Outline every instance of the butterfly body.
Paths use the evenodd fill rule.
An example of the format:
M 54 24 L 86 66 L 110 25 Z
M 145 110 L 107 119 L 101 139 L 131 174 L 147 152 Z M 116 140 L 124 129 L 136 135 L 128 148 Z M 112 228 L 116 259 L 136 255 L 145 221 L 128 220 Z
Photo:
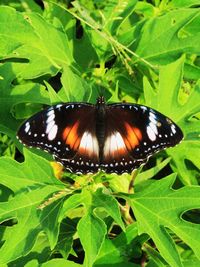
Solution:
M 53 154 L 54 158 L 65 166 L 67 170 L 77 173 L 94 173 L 101 169 L 108 173 L 119 173 L 130 172 L 148 160 L 149 156 L 165 148 L 173 146 L 180 142 L 183 137 L 182 131 L 177 125 L 164 115 L 148 107 L 136 104 L 121 103 L 113 104 L 106 104 L 103 97 L 98 97 L 96 105 L 88 103 L 71 103 L 59 104 L 51 107 L 38 113 L 23 123 L 18 132 L 18 138 L 24 145 L 40 148 Z
M 96 117 L 95 121 L 96 125 L 95 125 L 96 130 L 96 134 L 100 150 L 99 153 L 99 161 L 101 162 L 103 158 L 103 149 L 105 137 L 106 132 L 105 131 L 105 126 L 106 112 L 106 108 L 104 100 L 105 99 L 101 97 L 99 98 L 98 98 L 96 106 Z

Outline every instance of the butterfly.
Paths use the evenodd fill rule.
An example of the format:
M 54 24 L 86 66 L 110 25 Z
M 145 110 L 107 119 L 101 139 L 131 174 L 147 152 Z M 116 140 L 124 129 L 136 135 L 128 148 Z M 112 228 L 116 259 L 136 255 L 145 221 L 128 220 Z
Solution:
M 126 172 L 128 173 L 137 168 L 142 164 L 147 162 L 148 158 L 153 154 L 168 147 L 172 147 L 179 143 L 183 138 L 183 134 L 181 130 L 172 120 L 155 110 L 143 105 L 124 103 L 106 104 L 103 95 L 97 99 L 96 105 L 88 103 L 77 102 L 58 104 L 39 112 L 23 123 L 18 131 L 17 138 L 25 145 L 42 149 L 52 154 L 57 161 L 63 164 L 66 169 L 74 173 L 94 173 L 102 170 L 108 173 L 114 173 L 121 174 Z

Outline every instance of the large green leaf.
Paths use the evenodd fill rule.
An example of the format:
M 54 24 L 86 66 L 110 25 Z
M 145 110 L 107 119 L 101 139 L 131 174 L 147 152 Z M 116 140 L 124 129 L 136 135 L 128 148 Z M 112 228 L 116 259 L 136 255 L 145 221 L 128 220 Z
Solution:
M 107 1 L 106 6 L 105 4 L 104 15 L 103 28 L 104 28 L 108 31 L 109 31 L 112 36 L 115 35 L 118 29 L 123 22 L 124 20 L 128 19 L 129 15 L 132 13 L 137 2 L 136 0 L 132 1 L 122 0 L 113 0 L 111 1 Z
M 68 83 L 77 85 L 76 89 L 72 88 L 62 99 L 66 101 L 76 93 L 76 100 L 80 100 L 80 98 L 84 98 L 83 86 L 81 86 L 79 92 L 77 81 L 81 84 L 79 77 L 72 73 L 69 67 L 70 66 L 74 69 L 75 63 L 69 45 L 68 39 L 64 31 L 62 31 L 46 21 L 42 17 L 35 13 L 30 13 L 25 15 L 8 7 L 0 7 L 0 36 L 3 41 L 0 44 L 0 58 L 4 60 L 3 64 L 0 67 L 0 131 L 7 134 L 13 138 L 18 124 L 14 118 L 12 113 L 14 107 L 20 103 L 33 103 L 50 104 L 48 93 L 43 85 L 38 81 L 28 82 L 23 79 L 32 79 L 46 75 L 55 75 L 58 71 L 62 71 L 63 75 L 63 85 L 66 91 L 71 88 L 66 88 L 66 77 L 68 77 Z M 13 87 L 16 82 L 24 81 L 20 84 Z M 90 88 L 89 88 L 87 95 L 90 96 Z M 67 71 L 70 75 L 67 76 Z
M 78 267 L 82 266 L 82 265 L 75 263 L 74 262 L 63 259 L 54 259 L 49 261 L 48 261 L 40 266 L 43 267 Z M 29 265 L 25 266 L 28 267 L 29 267 Z M 30 267 L 32 267 L 31 264 Z
M 121 233 L 117 237 L 112 240 L 105 238 L 99 254 L 96 260 L 94 265 L 95 267 L 106 266 L 106 264 L 109 266 L 120 266 L 118 267 L 125 266 L 137 266 L 132 263 L 128 262 L 133 255 L 133 249 L 135 249 L 139 243 L 137 239 L 138 233 L 137 224 L 132 224 L 126 228 L 126 231 Z
M 199 53 L 200 49 L 198 39 L 199 41 L 199 37 L 198 33 L 192 34 L 184 30 L 185 25 L 192 24 L 194 19 L 199 15 L 199 10 L 193 9 L 180 9 L 178 10 L 174 10 L 162 16 L 150 19 L 145 24 L 143 28 L 141 37 L 138 45 L 136 51 L 140 56 L 152 62 L 169 62 L 174 60 L 184 52 L 195 53 Z
M 11 63 L 7 63 L 0 66 L 0 73 L 3 78 L 0 82 L 0 131 L 7 134 L 11 136 L 15 135 L 16 128 L 18 124 L 14 117 L 12 113 L 12 109 L 18 104 L 23 103 L 43 103 L 47 104 L 49 103 L 48 99 L 48 95 L 43 86 L 39 84 L 30 82 L 25 84 L 14 86 L 16 87 L 11 86 L 12 81 L 16 78 L 16 72 L 20 70 L 19 66 Z M 14 69 L 15 74 L 10 70 Z
M 140 20 L 137 25 L 122 35 L 120 39 L 124 41 L 125 40 L 127 44 L 133 43 L 132 50 L 138 55 L 149 62 L 156 64 L 164 64 L 169 63 L 175 60 L 183 53 L 195 53 L 199 54 L 200 49 L 199 42 L 199 33 L 190 31 L 189 28 L 185 28 L 186 25 L 188 25 L 192 28 L 193 23 L 197 24 L 195 20 L 200 18 L 198 9 L 179 8 L 179 9 L 170 11 L 159 16 L 155 16 L 142 22 Z
M 89 210 L 88 210 L 86 214 L 83 216 L 78 225 L 78 232 L 80 239 L 85 251 L 85 265 L 88 267 L 92 267 L 95 260 L 100 250 L 104 240 L 106 233 L 106 224 L 100 218 L 96 216 Z
M 174 190 L 171 188 L 176 176 L 173 174 L 157 182 L 155 182 L 141 192 L 136 193 L 133 195 L 129 196 L 131 206 L 137 219 L 139 234 L 146 233 L 152 238 L 161 254 L 163 258 L 167 261 L 170 266 L 178 267 L 183 266 L 173 240 L 167 229 L 169 229 L 192 248 L 197 257 L 200 258 L 199 244 L 200 240 L 200 225 L 185 221 L 181 218 L 182 214 L 188 210 L 195 209 L 200 207 L 200 188 L 197 186 L 186 186 L 178 190 Z
M 57 29 L 53 26 L 45 21 L 42 17 L 36 14 L 32 13 L 25 15 L 21 13 L 17 12 L 13 9 L 8 7 L 0 7 L 0 22 L 1 26 L 0 33 L 0 37 L 5 41 L 0 43 L 0 58 L 12 58 L 27 59 L 29 63 L 23 64 L 20 75 L 25 78 L 37 77 L 46 73 L 52 73 L 60 69 L 64 65 L 70 65 L 74 62 L 69 48 L 66 34 Z M 6 22 L 9 21 L 9 24 Z
M 175 62 L 160 68 L 159 79 L 159 83 L 158 87 L 156 91 L 150 86 L 149 82 L 145 78 L 144 83 L 144 87 L 145 103 L 150 106 L 158 110 L 168 116 L 176 122 L 180 126 L 184 133 L 184 139 L 181 144 L 174 148 L 168 149 L 167 152 L 170 156 L 177 167 L 177 170 L 181 176 L 184 183 L 189 184 L 193 183 L 197 183 L 194 178 L 193 171 L 187 168 L 185 160 L 189 160 L 198 168 L 200 168 L 200 163 L 197 156 L 199 152 L 200 142 L 199 138 L 200 130 L 200 121 L 191 117 L 195 116 L 200 110 L 200 91 L 198 82 L 184 104 L 181 105 L 179 101 L 179 96 L 182 80 L 183 72 L 184 56 Z
M 19 11 L 31 11 L 29 10 L 34 11 L 40 13 L 42 12 L 42 10 L 40 6 L 33 0 L 23 0 L 23 2 L 18 0 L 1 0 L 0 5 L 8 5 L 9 3 L 9 6 L 14 8 Z
M 194 6 L 199 4 L 199 1 L 197 0 L 173 0 L 169 2 L 170 7 L 171 6 L 183 8 L 181 7 L 187 7 Z
M 103 193 L 102 189 L 99 189 L 93 193 L 87 190 L 83 190 L 82 194 L 75 194 L 68 198 L 65 202 L 63 206 L 62 210 L 60 214 L 60 220 L 71 210 L 81 205 L 83 205 L 87 208 L 84 216 L 80 220 L 78 224 L 78 233 L 86 254 L 85 258 L 85 262 L 86 266 L 92 266 L 100 250 L 106 235 L 106 226 L 104 220 L 103 222 L 102 214 L 99 210 L 99 208 L 105 210 L 107 214 L 113 218 L 122 229 L 124 229 L 124 227 L 119 210 L 118 204 L 114 197 L 108 194 Z
M 9 220 L 14 220 L 12 227 L 7 228 L 6 234 L 4 236 L 4 243 L 0 250 L 1 255 L 0 260 L 1 264 L 10 262 L 28 253 L 32 248 L 40 231 L 42 230 L 38 207 L 42 202 L 54 193 L 63 189 L 64 185 L 54 177 L 52 169 L 47 161 L 27 151 L 25 153 L 25 162 L 20 164 L 10 158 L 2 157 L 0 160 L 0 183 L 6 186 L 12 190 L 15 195 L 6 202 L 0 202 L 0 221 L 5 222 Z M 54 216 L 49 214 L 49 219 L 54 220 Z

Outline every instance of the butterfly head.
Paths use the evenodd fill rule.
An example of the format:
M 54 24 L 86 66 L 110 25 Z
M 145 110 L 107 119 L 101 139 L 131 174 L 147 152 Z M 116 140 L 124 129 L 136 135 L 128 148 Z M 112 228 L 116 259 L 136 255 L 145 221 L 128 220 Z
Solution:
M 104 120 L 105 112 L 105 105 L 106 107 L 104 96 L 99 96 L 97 99 L 96 105 L 97 113 L 98 120 Z
M 105 100 L 104 96 L 99 96 L 97 99 L 96 105 L 98 106 L 103 105 L 105 105 Z

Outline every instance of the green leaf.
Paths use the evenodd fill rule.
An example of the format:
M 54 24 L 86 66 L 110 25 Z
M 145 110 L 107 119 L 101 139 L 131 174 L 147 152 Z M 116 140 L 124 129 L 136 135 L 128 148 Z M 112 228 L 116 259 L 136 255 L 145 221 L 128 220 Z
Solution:
M 23 0 L 23 2 L 16 0 L 9 0 L 9 3 L 8 1 L 8 0 L 1 0 L 1 5 L 7 5 L 9 4 L 9 6 L 14 8 L 19 11 L 29 11 L 30 13 L 30 10 L 33 11 L 40 13 L 42 13 L 42 10 L 40 6 L 33 0 Z
M 39 264 L 37 260 L 33 260 L 29 261 L 26 265 L 23 266 L 28 267 L 38 267 Z
M 134 266 L 133 263 L 129 263 L 129 257 L 130 259 L 133 255 L 133 247 L 135 248 L 137 244 L 137 240 L 134 244 L 134 239 L 136 239 L 138 235 L 138 233 L 137 224 L 133 224 L 129 226 L 128 226 L 125 231 L 118 235 L 116 238 L 112 239 L 105 238 L 105 239 L 102 246 L 98 256 L 94 264 L 95 267 L 106 266 L 106 264 L 109 266 Z
M 37 78 L 46 74 L 54 75 L 65 66 L 74 64 L 74 60 L 68 44 L 68 40 L 65 32 L 58 29 L 44 20 L 41 16 L 35 13 L 29 13 L 25 15 L 9 7 L 1 6 L 0 9 L 0 36 L 3 41 L 0 45 L 0 58 L 5 60 L 4 63 L 0 67 L 0 72 L 3 79 L 0 80 L 0 131 L 12 137 L 14 137 L 18 124 L 14 119 L 11 112 L 13 107 L 20 103 L 36 103 L 49 104 L 48 94 L 45 89 L 41 84 L 24 82 L 22 84 L 18 85 L 13 88 L 12 81 L 18 79 L 20 80 Z
M 46 82 L 44 82 L 49 92 L 49 97 L 52 105 L 62 102 L 63 102 L 61 97 L 59 97 L 59 96 L 55 91 L 51 85 L 45 81 Z
M 137 37 L 138 42 L 135 52 L 137 54 L 141 57 L 153 63 L 160 64 L 164 64 L 169 63 L 177 59 L 183 53 L 197 53 L 198 55 L 200 49 L 198 39 L 199 41 L 199 33 L 192 33 L 184 29 L 185 25 L 192 24 L 194 20 L 199 14 L 199 9 L 179 9 L 177 10 L 173 10 L 163 15 L 156 17 L 154 17 L 146 21 L 140 30 L 140 34 Z M 137 32 L 141 26 L 140 22 L 137 29 L 136 27 L 135 31 Z
M 60 215 L 60 220 L 66 216 L 67 212 L 83 204 L 87 209 L 86 213 L 83 218 L 79 221 L 78 226 L 78 233 L 82 244 L 86 252 L 86 257 L 85 261 L 87 266 L 91 266 L 95 260 L 98 254 L 106 233 L 106 226 L 103 220 L 98 217 L 100 215 L 98 211 L 99 208 L 103 208 L 115 221 L 119 225 L 124 229 L 124 227 L 119 210 L 118 204 L 114 197 L 107 194 L 103 193 L 102 189 L 98 189 L 96 192 L 92 193 L 87 190 L 83 190 L 82 194 L 75 194 L 69 197 L 65 202 L 63 206 L 62 211 Z
M 53 250 L 56 245 L 58 238 L 60 226 L 59 217 L 61 209 L 62 209 L 63 202 L 64 201 L 59 199 L 59 200 L 53 202 L 52 204 L 45 207 L 41 213 L 40 219 L 42 224 L 43 228 L 47 235 L 49 240 L 51 250 Z
M 63 259 L 51 259 L 53 260 L 47 261 L 47 262 L 42 264 L 41 267 L 77 267 L 82 266 L 82 265 L 75 263 L 74 262 Z
M 13 266 L 28 266 L 28 264 L 26 265 L 27 261 L 29 263 L 31 267 L 33 266 L 37 266 L 38 267 L 38 262 L 36 261 L 43 262 L 48 261 L 49 259 L 49 254 L 51 253 L 48 240 L 46 236 L 42 231 L 37 237 L 36 241 L 32 249 L 31 248 L 31 253 L 30 253 L 25 256 L 23 256 L 14 261 L 12 261 L 11 265 Z M 34 263 L 33 256 L 34 254 L 34 259 L 37 259 Z
M 183 7 L 189 7 L 197 5 L 199 5 L 199 1 L 197 0 L 172 0 L 169 4 L 170 6 L 182 8 Z
M 187 79 L 194 80 L 198 80 L 200 76 L 200 67 L 197 66 L 193 64 L 185 63 L 184 70 L 184 75 Z
M 97 190 L 97 191 L 93 193 L 88 191 L 89 190 L 83 190 L 83 192 L 79 194 L 79 193 L 73 195 L 68 198 L 63 205 L 62 210 L 60 216 L 60 220 L 62 220 L 69 210 L 74 209 L 80 205 L 84 205 L 87 209 L 91 209 L 93 210 L 97 208 L 103 208 L 107 213 L 109 215 L 113 218 L 122 229 L 124 229 L 124 225 L 122 221 L 121 216 L 119 209 L 118 203 L 114 197 L 108 194 L 103 192 L 102 188 Z
M 105 209 L 105 210 L 115 221 L 123 230 L 125 230 L 124 225 L 122 221 L 121 216 L 119 209 L 118 203 L 114 197 L 110 195 L 103 193 L 102 189 L 98 189 L 92 196 L 92 205 L 95 207 L 101 207 Z
M 160 67 L 159 74 L 159 82 L 158 87 L 156 91 L 152 88 L 145 78 L 144 83 L 144 91 L 145 103 L 150 106 L 158 110 L 162 113 L 169 117 L 176 122 L 180 121 L 180 117 L 183 115 L 180 111 L 181 106 L 178 100 L 178 96 L 183 76 L 183 72 L 184 56 L 178 60 L 170 64 Z
M 12 158 L 2 157 L 0 159 L 0 168 L 1 178 L 0 183 L 9 188 L 16 193 L 22 190 L 30 190 L 36 185 L 41 187 L 41 188 L 45 185 L 51 185 L 59 188 L 63 188 L 63 184 L 59 180 L 54 177 L 53 171 L 48 161 L 32 153 L 28 149 L 24 149 L 25 162 L 19 163 L 11 159 Z
M 138 223 L 138 229 L 140 234 L 147 233 L 153 240 L 160 253 L 170 266 L 178 267 L 183 266 L 175 245 L 167 229 L 169 229 L 192 248 L 197 257 L 200 258 L 199 248 L 200 236 L 200 229 L 199 225 L 188 222 L 181 218 L 182 214 L 186 211 L 200 207 L 200 200 L 199 196 L 200 192 L 200 188 L 196 186 L 186 186 L 180 189 L 174 191 L 171 187 L 175 179 L 175 175 L 174 174 L 153 183 L 143 191 L 130 196 L 130 202 Z
M 151 260 L 148 262 L 147 266 L 149 267 L 153 266 L 151 267 L 164 267 L 169 266 L 163 259 L 157 250 L 153 248 L 150 246 L 146 245 L 144 248 L 144 250 L 149 256 Z
M 63 217 L 64 219 L 67 213 L 68 212 L 73 209 L 74 209 L 80 205 L 81 205 L 86 202 L 85 201 L 83 195 L 84 194 L 79 193 L 75 193 L 69 197 L 64 203 L 62 208 L 62 212 L 61 210 L 59 221 L 62 221 Z
M 106 4 L 104 11 L 105 20 L 103 25 L 103 29 L 104 28 L 109 31 L 112 36 L 115 35 L 118 29 L 123 22 L 124 20 L 128 19 L 129 15 L 132 13 L 137 2 L 138 1 L 117 0 L 113 0 L 115 1 L 109 1 Z
M 59 31 L 37 14 L 31 13 L 24 16 L 23 15 L 8 7 L 0 7 L 0 21 L 1 27 L 0 32 L 0 36 L 5 41 L 0 43 L 0 58 L 19 58 L 28 59 L 29 63 L 22 64 L 21 75 L 24 78 L 31 78 L 37 77 L 45 73 L 56 73 L 56 71 L 61 69 L 61 67 L 67 64 L 69 65 L 73 63 L 73 58 L 68 45 L 67 37 L 64 32 Z M 8 20 L 10 23 L 6 24 Z
M 104 240 L 106 233 L 106 227 L 105 223 L 101 219 L 94 215 L 92 211 L 90 209 L 81 219 L 78 224 L 78 234 L 80 238 L 83 247 L 85 251 L 85 258 L 84 262 L 86 267 L 92 267 L 95 260 L 100 250 Z
M 166 159 L 161 162 L 157 164 L 156 165 L 156 166 L 145 171 L 140 172 L 136 177 L 135 181 L 134 179 L 134 184 L 137 189 L 137 185 L 138 185 L 147 180 L 154 177 L 159 171 L 160 171 L 169 163 L 171 159 L 169 158 L 168 158 Z
M 76 219 L 74 220 L 72 220 L 68 218 L 66 218 L 61 222 L 59 235 L 57 244 L 55 248 L 57 250 L 62 254 L 63 258 L 68 258 L 69 255 L 72 249 L 73 242 L 73 238 L 76 233 L 76 225 L 77 227 Z
M 146 104 L 158 110 L 176 122 L 180 126 L 184 133 L 184 141 L 176 147 L 174 148 L 167 149 L 167 153 L 172 159 L 172 163 L 174 163 L 177 168 L 176 171 L 178 171 L 181 176 L 182 180 L 185 184 L 196 184 L 197 182 L 194 177 L 193 172 L 187 168 L 185 160 L 189 160 L 198 168 L 200 168 L 199 160 L 196 156 L 198 153 L 200 145 L 199 135 L 200 135 L 200 121 L 191 118 L 200 111 L 200 92 L 199 88 L 200 86 L 198 82 L 184 104 L 181 105 L 179 102 L 179 93 L 181 86 L 183 72 L 184 56 L 175 62 L 160 68 L 159 79 L 159 83 L 158 88 L 156 93 L 145 78 L 144 83 L 144 92 Z
M 36 240 L 37 236 L 42 229 L 38 211 L 38 205 L 55 192 L 59 191 L 64 188 L 64 185 L 53 176 L 53 172 L 51 167 L 47 161 L 25 150 L 25 162 L 20 164 L 11 159 L 2 157 L 0 160 L 0 174 L 1 178 L 0 183 L 11 189 L 16 194 L 6 202 L 0 203 L 0 221 L 3 222 L 14 219 L 17 223 L 12 225 L 12 227 L 8 228 L 7 234 L 3 237 L 5 238 L 4 243 L 0 250 L 1 255 L 0 262 L 2 264 L 7 263 L 27 254 L 32 248 Z
M 89 98 L 90 100 L 91 92 L 91 87 L 82 79 L 76 74 L 68 67 L 65 67 L 63 71 L 63 73 L 61 79 L 65 96 L 65 101 L 83 101 L 88 102 Z
M 44 86 L 39 84 L 30 82 L 25 84 L 18 85 L 13 88 L 10 83 L 15 79 L 15 74 L 10 71 L 14 67 L 11 63 L 7 63 L 0 66 L 0 72 L 4 78 L 3 80 L 0 80 L 0 131 L 14 138 L 16 135 L 16 128 L 18 127 L 18 123 L 15 119 L 12 113 L 16 105 L 23 103 L 38 103 L 49 104 L 48 94 L 45 90 Z M 19 67 L 18 70 L 19 72 Z
M 184 266 L 185 267 L 195 267 L 200 266 L 200 260 L 196 259 L 189 259 L 191 260 L 186 260 L 183 262 Z
M 101 25 L 98 20 L 97 20 L 90 15 L 88 10 L 82 6 L 80 2 L 78 1 L 73 1 L 73 5 L 81 18 L 85 21 L 91 26 L 89 28 L 87 25 L 84 28 L 88 37 L 89 37 L 91 44 L 92 42 L 93 47 L 97 48 L 98 46 L 98 49 L 95 49 L 96 54 L 97 54 L 100 61 L 101 62 L 103 62 L 105 57 L 105 53 L 107 56 L 107 54 L 111 55 L 111 47 L 104 34 L 99 33 L 98 29 L 102 28 L 101 27 Z M 91 27 L 95 30 L 93 30 L 91 32 Z M 103 39 L 103 43 L 102 41 Z

